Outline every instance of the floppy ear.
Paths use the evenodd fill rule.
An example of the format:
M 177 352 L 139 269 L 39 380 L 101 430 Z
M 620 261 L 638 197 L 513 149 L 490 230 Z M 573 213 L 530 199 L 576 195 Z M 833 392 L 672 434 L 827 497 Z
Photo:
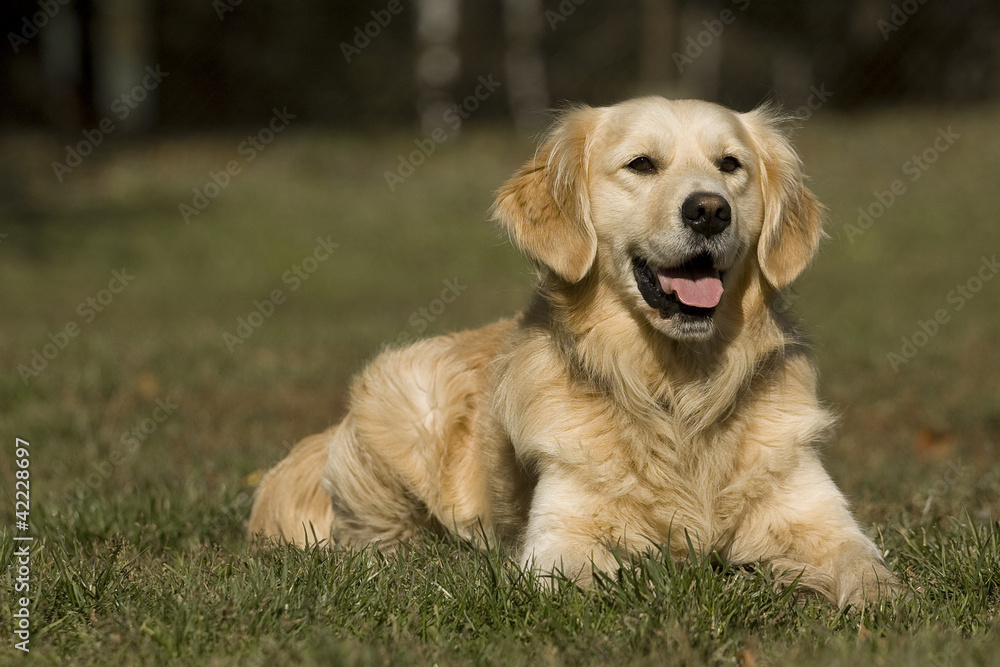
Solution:
M 745 115 L 761 158 L 760 172 L 764 209 L 764 223 L 757 249 L 758 261 L 765 279 L 777 289 L 783 289 L 793 282 L 808 265 L 815 255 L 823 235 L 822 222 L 824 208 L 806 185 L 801 161 L 784 132 L 780 128 L 780 118 L 768 108 L 759 108 Z
M 579 282 L 589 271 L 596 255 L 597 242 L 595 230 L 590 218 L 589 196 L 587 189 L 587 138 L 599 115 L 599 110 L 584 106 L 570 111 L 559 121 L 533 159 L 520 168 L 516 174 L 499 189 L 492 210 L 492 216 L 508 233 L 516 245 L 532 259 L 546 266 L 560 278 L 571 283 Z

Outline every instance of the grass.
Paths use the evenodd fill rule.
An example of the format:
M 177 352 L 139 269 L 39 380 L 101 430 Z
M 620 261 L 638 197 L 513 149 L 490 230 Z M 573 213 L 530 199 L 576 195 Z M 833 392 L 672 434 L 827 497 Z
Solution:
M 387 343 L 483 323 L 518 310 L 530 288 L 530 267 L 484 222 L 492 192 L 530 152 L 530 145 L 500 132 L 468 133 L 442 146 L 392 193 L 383 176 L 413 144 L 409 134 L 364 137 L 290 127 L 186 225 L 178 208 L 237 152 L 239 134 L 105 144 L 59 184 L 49 165 L 65 152 L 50 136 L 0 137 L 0 282 L 4 287 L 0 336 L 2 426 L 9 455 L 0 456 L 0 549 L 5 599 L 12 599 L 17 564 L 14 437 L 30 441 L 31 657 L 42 664 L 460 664 L 1000 664 L 1000 464 L 999 280 L 988 280 L 960 309 L 946 297 L 1000 247 L 999 198 L 988 158 L 1000 150 L 995 108 L 954 111 L 901 110 L 851 118 L 819 112 L 796 138 L 818 193 L 830 208 L 830 241 L 790 299 L 813 335 L 826 398 L 842 415 L 837 437 L 824 451 L 828 467 L 912 594 L 867 611 L 839 611 L 818 600 L 774 590 L 767 572 L 714 566 L 705 558 L 679 563 L 653 552 L 587 592 L 556 580 L 553 591 L 517 569 L 503 552 L 481 553 L 458 541 L 432 537 L 395 555 L 260 548 L 243 537 L 255 479 L 298 439 L 338 421 L 349 376 Z M 898 178 L 907 189 L 864 234 L 848 238 L 847 225 Z M 914 182 L 903 166 L 949 125 L 961 136 Z M 950 317 L 898 370 L 887 359 L 940 308 Z M 285 297 L 232 352 L 225 341 L 276 289 Z M 74 323 L 80 328 L 34 377 L 18 370 Z M 0 607 L 1 656 L 14 655 L 14 604 Z M 114 270 L 135 276 L 117 295 L 108 289 Z M 462 286 L 453 303 L 437 302 L 448 281 Z M 314 253 L 320 238 L 339 245 L 321 262 Z M 298 265 L 305 280 L 282 279 Z

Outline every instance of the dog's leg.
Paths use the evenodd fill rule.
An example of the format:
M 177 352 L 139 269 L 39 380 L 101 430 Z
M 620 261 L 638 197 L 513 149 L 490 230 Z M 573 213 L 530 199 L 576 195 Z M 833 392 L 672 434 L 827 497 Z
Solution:
M 422 500 L 409 488 L 404 478 L 405 470 L 399 469 L 381 455 L 378 442 L 369 434 L 359 433 L 356 414 L 352 412 L 342 422 L 330 444 L 324 475 L 323 484 L 331 499 L 335 514 L 331 535 L 337 543 L 358 547 L 376 543 L 381 550 L 392 550 L 400 543 L 417 537 L 424 529 L 432 527 L 430 517 Z
M 424 340 L 410 347 L 384 353 L 358 376 L 352 388 L 351 410 L 332 442 L 324 476 L 336 515 L 333 533 L 335 540 L 355 544 L 377 542 L 384 548 L 415 537 L 427 528 L 453 530 L 467 538 L 476 538 L 486 511 L 486 484 L 476 448 L 476 418 L 481 396 L 481 371 L 456 353 L 456 344 L 476 334 L 472 331 L 463 335 Z
M 792 582 L 821 594 L 842 607 L 890 597 L 898 593 L 900 586 L 887 567 L 877 547 L 863 533 L 850 513 L 846 499 L 829 477 L 814 454 L 809 454 L 779 491 L 753 505 L 739 527 L 728 551 L 730 560 L 745 563 L 761 560 L 771 565 L 780 583 Z
M 522 540 L 522 565 L 541 574 L 557 572 L 585 587 L 591 583 L 594 570 L 613 572 L 619 567 L 614 550 L 623 550 L 637 545 L 626 545 L 622 534 L 608 525 L 606 513 L 599 502 L 589 502 L 580 492 L 579 484 L 550 474 L 542 477 L 534 489 L 534 497 L 527 525 Z
M 261 534 L 300 545 L 329 542 L 334 515 L 330 497 L 323 487 L 321 481 L 331 435 L 329 431 L 306 438 L 298 443 L 283 461 L 267 473 L 258 487 L 249 522 L 248 532 L 250 536 Z
M 452 530 L 469 539 L 479 539 L 488 527 L 488 486 L 478 445 L 485 368 L 514 322 L 504 321 L 486 328 L 421 341 L 409 347 L 384 352 L 356 377 L 351 390 L 349 413 L 337 427 L 300 443 L 262 482 L 250 521 L 250 534 L 262 533 L 300 544 L 313 541 L 313 529 L 320 539 L 356 546 L 377 543 L 381 549 L 391 549 L 400 542 L 419 536 L 426 528 Z

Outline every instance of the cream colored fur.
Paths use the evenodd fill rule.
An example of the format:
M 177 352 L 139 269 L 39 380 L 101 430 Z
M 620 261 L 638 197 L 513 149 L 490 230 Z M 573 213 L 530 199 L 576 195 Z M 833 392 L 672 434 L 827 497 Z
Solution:
M 604 108 L 580 108 L 566 112 L 538 153 L 499 190 L 493 215 L 539 269 L 535 300 L 517 320 L 423 341 L 381 354 L 357 377 L 351 389 L 349 414 L 338 426 L 303 441 L 261 481 L 248 530 L 300 544 L 320 539 L 328 544 L 393 546 L 430 528 L 508 543 L 526 567 L 563 571 L 586 585 L 595 568 L 614 570 L 617 551 L 636 552 L 665 543 L 678 558 L 688 554 L 688 539 L 701 552 L 715 551 L 733 563 L 769 563 L 782 581 L 796 580 L 841 605 L 877 598 L 897 586 L 877 550 L 852 518 L 847 503 L 821 466 L 815 447 L 827 434 L 832 420 L 817 398 L 816 372 L 799 338 L 772 308 L 777 297 L 811 261 L 821 237 L 821 207 L 806 186 L 798 157 L 766 108 L 742 115 L 705 102 L 643 98 Z M 716 248 L 726 291 L 708 323 L 665 316 L 644 302 L 632 273 L 633 254 L 669 264 L 700 242 L 680 221 L 680 204 L 692 191 L 718 192 L 732 205 L 732 221 Z M 657 165 L 655 172 L 638 174 L 626 166 L 641 155 Z M 726 155 L 737 159 L 741 167 L 729 173 L 718 166 Z

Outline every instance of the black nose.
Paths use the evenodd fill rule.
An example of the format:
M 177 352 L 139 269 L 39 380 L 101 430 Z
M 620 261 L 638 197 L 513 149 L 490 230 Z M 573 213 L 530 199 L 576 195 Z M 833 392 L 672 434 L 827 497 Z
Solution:
M 702 192 L 697 192 L 690 195 L 684 202 L 681 210 L 684 222 L 694 231 L 706 237 L 710 237 L 723 231 L 729 226 L 731 219 L 731 207 L 727 200 L 720 195 Z

